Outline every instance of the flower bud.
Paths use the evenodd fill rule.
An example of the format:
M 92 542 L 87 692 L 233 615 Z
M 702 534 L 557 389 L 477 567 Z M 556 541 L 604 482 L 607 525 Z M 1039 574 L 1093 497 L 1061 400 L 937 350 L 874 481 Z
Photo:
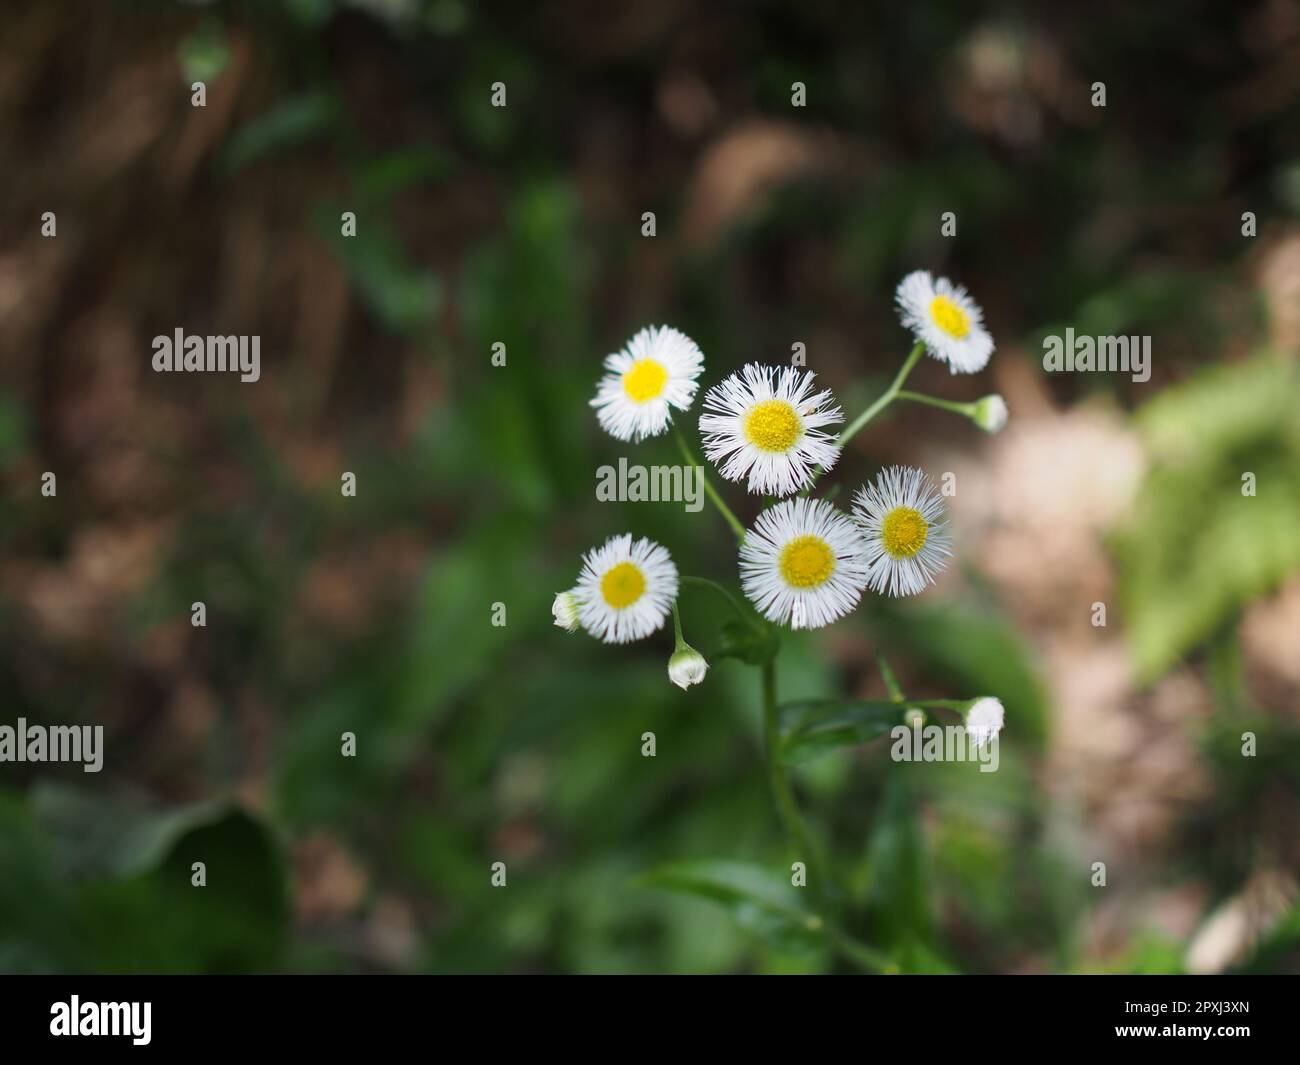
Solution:
M 579 626 L 579 605 L 575 593 L 571 590 L 556 594 L 553 604 L 553 609 L 554 624 L 570 632 L 576 631 Z
M 977 749 L 997 738 L 1004 724 L 1004 709 L 1000 700 L 992 697 L 982 697 L 973 701 L 967 711 L 965 725 L 967 735 Z
M 668 672 L 671 682 L 684 690 L 690 686 L 703 681 L 708 669 L 708 663 L 700 653 L 688 645 L 682 643 L 669 659 Z
M 974 403 L 971 418 L 979 428 L 989 433 L 997 433 L 1005 426 L 1008 420 L 1008 408 L 1002 396 L 997 394 L 992 394 L 982 398 Z

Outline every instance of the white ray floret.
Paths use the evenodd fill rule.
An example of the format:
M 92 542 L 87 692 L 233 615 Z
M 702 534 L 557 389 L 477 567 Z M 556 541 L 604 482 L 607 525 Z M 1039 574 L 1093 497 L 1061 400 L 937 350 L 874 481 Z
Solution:
M 610 538 L 610 540 L 584 555 L 582 571 L 573 593 L 577 601 L 579 621 L 589 634 L 608 643 L 623 643 L 644 638 L 662 627 L 678 591 L 678 572 L 667 550 L 649 539 L 633 539 L 630 533 Z
M 935 279 L 928 271 L 913 271 L 901 281 L 896 291 L 896 302 L 901 322 L 933 357 L 948 364 L 952 373 L 973 373 L 984 369 L 994 349 L 994 342 L 983 324 L 983 311 L 962 286 L 955 285 L 946 278 Z
M 814 393 L 814 373 L 789 367 L 779 369 L 751 363 L 707 392 L 699 425 L 706 454 L 727 480 L 740 481 L 747 477 L 749 492 L 782 497 L 792 494 L 808 484 L 815 469 L 830 470 L 840 454 L 833 438 L 823 430 L 845 420 L 828 389 Z
M 606 372 L 599 382 L 596 395 L 589 403 L 596 409 L 599 424 L 616 439 L 635 442 L 663 433 L 671 422 L 671 409 L 684 410 L 689 408 L 696 394 L 698 378 L 703 369 L 703 355 L 695 342 L 678 330 L 665 326 L 641 329 L 622 350 L 606 357 L 604 367 Z
M 740 574 L 743 591 L 767 620 L 797 628 L 821 628 L 855 609 L 868 580 L 869 568 L 861 535 L 851 520 L 826 501 L 800 497 L 781 502 L 763 511 L 745 537 L 740 550 Z
M 946 527 L 946 509 L 938 491 L 921 470 L 896 465 L 882 471 L 873 484 L 860 489 L 854 498 L 853 514 L 861 530 L 870 567 L 869 585 L 873 590 L 894 596 L 914 595 L 922 591 L 944 567 L 951 552 Z

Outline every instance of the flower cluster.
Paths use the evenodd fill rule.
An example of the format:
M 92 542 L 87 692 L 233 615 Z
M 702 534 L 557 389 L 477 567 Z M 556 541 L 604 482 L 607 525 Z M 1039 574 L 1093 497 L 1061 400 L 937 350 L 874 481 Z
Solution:
M 892 399 L 913 399 L 960 411 L 987 432 L 997 432 L 1007 422 L 1007 407 L 999 395 L 962 405 L 901 391 L 902 381 L 923 350 L 948 365 L 953 373 L 976 373 L 986 365 L 994 348 L 980 309 L 962 287 L 917 271 L 902 280 L 896 293 L 899 316 L 915 340 L 914 352 L 889 393 L 853 425 L 835 435 L 846 418 L 829 390 L 817 386 L 813 371 L 749 364 L 705 392 L 698 424 L 704 452 L 721 477 L 769 500 L 750 529 L 743 529 L 715 492 L 711 496 L 740 536 L 739 579 L 744 595 L 767 622 L 797 629 L 824 627 L 854 610 L 867 590 L 890 596 L 916 595 L 932 583 L 952 553 L 944 503 L 934 484 L 918 468 L 889 467 L 855 493 L 849 514 L 810 494 L 821 475 L 835 467 L 845 441 Z M 615 644 L 641 639 L 661 629 L 673 612 L 678 645 L 668 667 L 671 680 L 683 688 L 704 679 L 708 663 L 682 639 L 676 606 L 680 575 L 666 548 L 624 533 L 585 554 L 576 586 L 555 596 L 555 624 Z M 664 433 L 694 401 L 705 360 L 698 345 L 678 330 L 664 326 L 642 329 L 621 351 L 608 357 L 592 403 L 600 425 L 616 439 L 635 442 Z

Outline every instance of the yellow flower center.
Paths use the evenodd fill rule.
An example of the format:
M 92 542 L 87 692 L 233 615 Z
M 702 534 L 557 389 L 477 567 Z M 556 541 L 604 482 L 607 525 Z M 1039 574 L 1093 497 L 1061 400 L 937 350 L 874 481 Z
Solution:
M 913 557 L 922 549 L 927 540 L 929 524 L 919 511 L 906 506 L 894 508 L 886 515 L 882 524 L 881 538 L 884 548 L 890 556 L 896 559 Z
M 668 372 L 660 363 L 647 357 L 636 362 L 624 373 L 622 381 L 625 392 L 630 399 L 637 403 L 644 403 L 661 395 L 667 382 Z
M 744 430 L 747 440 L 761 450 L 773 453 L 785 453 L 796 443 L 802 433 L 802 423 L 794 408 L 787 402 L 775 398 L 758 403 L 744 419 Z
M 788 585 L 799 588 L 813 588 L 825 583 L 835 570 L 835 557 L 829 545 L 819 537 L 812 535 L 803 535 L 792 540 L 783 548 L 779 561 L 779 568 L 782 576 Z
M 623 609 L 635 603 L 645 591 L 645 578 L 641 571 L 634 563 L 624 561 L 617 564 L 609 569 L 601 580 L 601 593 L 606 603 L 613 609 Z
M 956 339 L 961 339 L 967 336 L 970 330 L 970 317 L 950 297 L 939 295 L 932 300 L 930 307 L 931 316 L 940 329 Z

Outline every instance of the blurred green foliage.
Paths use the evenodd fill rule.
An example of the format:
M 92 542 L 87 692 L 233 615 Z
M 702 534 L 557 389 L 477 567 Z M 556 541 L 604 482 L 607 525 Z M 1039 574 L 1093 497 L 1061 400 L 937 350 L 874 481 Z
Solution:
M 630 451 L 598 433 L 588 405 L 601 358 L 645 322 L 671 318 L 708 352 L 707 386 L 746 361 L 782 359 L 799 336 L 847 409 L 859 408 L 893 374 L 902 339 L 888 304 L 902 271 L 940 264 L 984 300 L 1006 363 L 1031 375 L 1044 333 L 1154 333 L 1162 339 L 1154 399 L 1105 374 L 1049 383 L 1062 407 L 1102 391 L 1133 416 L 1151 464 L 1130 519 L 1114 540 L 1127 640 L 1145 681 L 1234 640 L 1241 609 L 1300 570 L 1300 432 L 1294 362 L 1262 356 L 1218 366 L 1239 336 L 1260 334 L 1259 310 L 1236 306 L 1245 251 L 1234 230 L 1238 199 L 1280 224 L 1299 211 L 1295 105 L 1252 113 L 1236 92 L 1258 72 L 1231 6 L 1199 3 L 1172 29 L 1143 7 L 907 5 L 707 5 L 605 25 L 582 6 L 296 0 L 187 12 L 159 3 L 131 9 L 163 38 L 184 79 L 227 82 L 245 45 L 254 71 L 185 203 L 213 230 L 283 183 L 293 196 L 257 216 L 318 242 L 347 278 L 346 365 L 317 419 L 266 430 L 267 412 L 204 396 L 201 452 L 150 440 L 166 468 L 202 471 L 180 489 L 174 540 L 104 646 L 70 648 L 35 637 L 17 603 L 0 601 L 9 709 L 55 720 L 108 720 L 115 758 L 101 778 L 6 771 L 0 796 L 0 970 L 17 971 L 807 972 L 856 968 L 852 939 L 890 971 L 1180 970 L 1188 944 L 1140 921 L 1122 951 L 1098 954 L 1088 932 L 1099 905 L 1071 824 L 1081 816 L 1043 780 L 1054 710 L 1034 639 L 983 589 L 898 605 L 875 597 L 831 635 L 787 634 L 779 658 L 787 754 L 816 844 L 832 855 L 844 927 L 830 928 L 789 880 L 789 853 L 763 775 L 756 670 L 770 648 L 742 643 L 713 595 L 684 593 L 686 635 L 713 663 L 706 684 L 681 694 L 666 683 L 664 641 L 609 648 L 550 625 L 551 596 L 573 584 L 582 551 L 625 528 L 667 544 L 682 570 L 735 582 L 734 547 L 713 513 L 594 503 L 592 470 Z M 1196 739 L 1214 788 L 1178 825 L 1187 842 L 1154 880 L 1206 884 L 1214 902 L 1241 891 L 1260 855 L 1242 849 L 1273 813 L 1285 839 L 1297 792 L 1297 729 L 1253 705 L 1238 677 Z M 866 695 L 878 647 L 892 657 L 915 699 L 997 694 L 1008 709 L 1000 766 L 893 764 L 883 738 L 896 707 Z M 701 162 L 725 135 L 755 120 L 789 126 L 791 81 L 810 86 L 801 124 L 830 159 L 791 180 L 758 180 L 759 196 L 704 239 L 688 232 Z M 201 599 L 214 619 L 187 665 L 213 695 L 216 722 L 196 764 L 173 763 L 174 735 L 149 731 L 169 703 L 136 650 Z M 356 555 L 406 538 L 420 542 L 419 573 L 356 630 L 341 634 L 300 615 L 302 585 Z M 60 434 L 84 419 L 46 371 L 0 395 L 0 473 L 50 453 L 75 461 Z M 73 491 L 47 506 L 5 494 L 0 545 L 54 567 L 78 535 Z M 361 870 L 358 897 L 324 920 L 303 913 L 300 844 L 324 835 Z M 300 476 L 283 443 L 293 432 L 345 459 L 363 487 L 354 500 Z M 845 463 L 855 478 L 887 460 L 919 461 L 929 426 L 863 439 Z M 1300 924 L 1292 910 L 1241 968 L 1294 967 Z M 278 382 L 287 408 L 307 408 L 318 368 L 285 352 Z M 698 129 L 671 119 L 680 67 L 708 87 Z M 1069 94 L 1096 76 L 1111 83 L 1113 105 L 1103 118 L 1068 107 Z M 311 292 L 248 326 L 285 333 L 322 298 Z M 392 430 L 411 380 L 434 378 L 408 433 Z M 223 455 L 242 495 L 199 483 L 208 453 Z M 667 438 L 638 445 L 638 461 L 676 461 Z M 1246 770 L 1238 747 L 1245 726 L 1260 735 L 1260 759 Z M 111 274 L 137 247 L 109 232 Z M 221 290 L 216 269 L 190 284 L 205 303 Z M 649 245 L 635 223 L 656 209 L 662 235 Z M 934 220 L 956 210 L 960 240 L 941 238 Z M 496 860 L 508 862 L 509 887 L 489 885 Z M 158 237 L 151 255 L 195 255 Z M 209 886 L 190 888 L 192 862 L 203 860 Z M 357 212 L 357 236 L 340 236 L 342 211 Z M 357 734 L 357 757 L 340 758 L 340 735 Z M 487 623 L 493 602 L 508 604 L 506 627 Z M 492 83 L 508 86 L 509 107 L 491 107 Z M 1256 474 L 1257 495 L 1241 496 L 1242 472 Z M 85 38 L 79 12 L 62 44 Z M 257 802 L 234 802 L 253 776 Z
M 1153 464 L 1140 488 L 1131 520 L 1114 547 L 1121 564 L 1125 620 L 1137 667 L 1144 681 L 1154 679 L 1233 620 L 1247 603 L 1269 592 L 1300 570 L 1300 382 L 1294 362 L 1261 355 L 1247 362 L 1215 368 L 1160 393 L 1137 413 L 1136 422 Z

